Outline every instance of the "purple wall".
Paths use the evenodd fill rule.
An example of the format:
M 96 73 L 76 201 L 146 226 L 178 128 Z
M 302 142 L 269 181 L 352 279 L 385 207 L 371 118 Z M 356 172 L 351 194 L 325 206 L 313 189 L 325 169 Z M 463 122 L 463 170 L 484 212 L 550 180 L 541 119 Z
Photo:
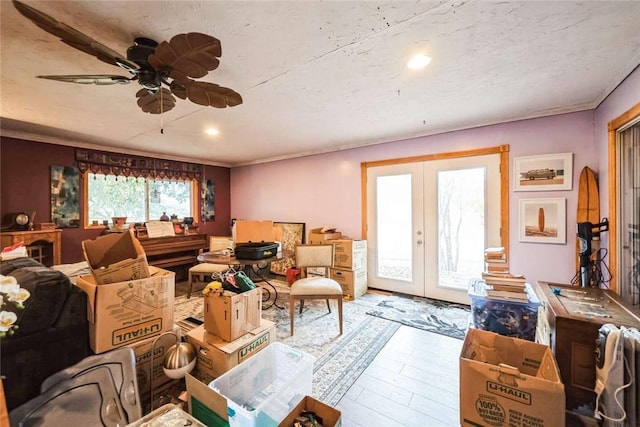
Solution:
M 625 79 L 621 85 L 604 100 L 596 110 L 595 119 L 595 125 L 597 148 L 597 160 L 601 171 L 608 171 L 608 123 L 612 120 L 614 120 L 640 102 L 640 66 L 630 76 Z M 609 182 L 607 174 L 601 174 L 599 181 L 600 195 L 600 210 L 603 217 L 609 217 L 609 197 L 608 190 Z M 603 247 L 608 247 L 609 241 L 609 237 L 608 233 L 602 233 L 602 240 Z
M 597 110 L 593 110 L 501 124 L 301 158 L 231 169 L 231 217 L 246 219 L 271 219 L 275 221 L 305 222 L 308 229 L 326 225 L 334 226 L 352 238 L 362 238 L 361 233 L 361 190 L 360 163 L 371 161 L 437 153 L 450 152 L 510 144 L 510 174 L 514 157 L 542 154 L 573 152 L 574 156 L 573 171 L 573 189 L 569 191 L 529 192 L 514 192 L 512 175 L 510 178 L 510 262 L 512 272 L 524 274 L 530 282 L 541 280 L 569 284 L 575 273 L 575 243 L 577 195 L 577 180 L 584 165 L 591 168 L 599 175 L 601 196 L 605 207 L 607 199 L 606 122 L 616 117 L 640 100 L 640 70 L 636 70 Z M 518 200 L 522 198 L 540 198 L 562 197 L 567 199 L 567 244 L 542 244 L 518 242 Z M 596 117 L 598 122 L 596 135 Z
M 249 219 L 272 219 L 276 221 L 305 222 L 308 229 L 326 225 L 335 226 L 345 234 L 355 238 L 361 237 L 361 200 L 360 162 L 465 150 L 509 144 L 511 164 L 513 157 L 541 154 L 574 152 L 574 191 L 532 192 L 510 192 L 510 263 L 512 272 L 526 275 L 528 280 L 546 280 L 561 283 L 569 283 L 575 273 L 575 248 L 574 244 L 576 207 L 576 177 L 583 166 L 598 167 L 595 157 L 593 111 L 588 111 L 531 120 L 520 121 L 383 144 L 321 155 L 231 169 L 231 217 Z M 563 197 L 567 199 L 567 245 L 518 243 L 518 199 L 523 198 L 541 198 L 546 197 Z M 513 183 L 510 175 L 510 189 Z M 550 259 L 554 265 L 550 268 Z

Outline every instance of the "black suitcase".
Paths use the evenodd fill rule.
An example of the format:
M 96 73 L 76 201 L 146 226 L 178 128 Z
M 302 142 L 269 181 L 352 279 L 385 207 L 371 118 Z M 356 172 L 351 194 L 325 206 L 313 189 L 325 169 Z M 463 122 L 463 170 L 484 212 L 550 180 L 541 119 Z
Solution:
M 250 242 L 237 244 L 236 243 L 234 252 L 237 259 L 242 259 L 259 260 L 273 257 L 277 255 L 278 243 L 272 242 Z

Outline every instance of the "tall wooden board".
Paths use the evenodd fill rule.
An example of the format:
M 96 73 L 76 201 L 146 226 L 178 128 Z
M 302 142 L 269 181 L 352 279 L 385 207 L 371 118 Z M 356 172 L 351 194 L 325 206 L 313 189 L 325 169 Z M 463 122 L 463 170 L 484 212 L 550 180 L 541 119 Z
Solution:
M 598 184 L 594 173 L 589 167 L 585 166 L 582 170 L 579 178 L 577 212 L 576 223 L 589 222 L 596 224 L 600 222 L 599 197 Z M 580 251 L 580 243 L 578 238 L 576 241 L 576 271 L 579 271 L 580 265 L 579 257 Z

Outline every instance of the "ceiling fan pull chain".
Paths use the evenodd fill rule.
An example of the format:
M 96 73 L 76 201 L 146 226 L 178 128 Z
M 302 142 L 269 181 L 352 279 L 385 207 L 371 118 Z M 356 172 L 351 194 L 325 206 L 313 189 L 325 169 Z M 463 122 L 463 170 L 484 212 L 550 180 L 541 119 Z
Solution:
M 161 87 L 160 89 L 160 114 L 161 130 L 161 134 L 164 134 L 163 121 L 163 92 Z

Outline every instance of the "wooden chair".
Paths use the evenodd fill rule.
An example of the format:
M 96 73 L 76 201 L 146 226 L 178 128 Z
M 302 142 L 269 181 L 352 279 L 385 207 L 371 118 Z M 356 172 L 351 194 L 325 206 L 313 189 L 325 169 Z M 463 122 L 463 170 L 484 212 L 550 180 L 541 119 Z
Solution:
M 213 274 L 222 273 L 228 270 L 228 266 L 220 264 L 206 263 L 201 263 L 191 267 L 188 271 L 188 286 L 189 288 L 187 298 L 190 298 L 193 288 L 194 283 L 199 282 L 208 283 L 211 279 Z M 233 241 L 231 238 L 225 237 L 210 236 L 209 247 L 209 251 L 217 251 L 226 250 L 233 247 Z
M 330 299 L 337 300 L 340 336 L 343 332 L 343 312 L 342 307 L 343 291 L 339 283 L 334 280 L 329 278 L 329 269 L 332 265 L 334 256 L 334 246 L 331 244 L 323 244 L 321 245 L 296 245 L 295 250 L 296 267 L 301 270 L 301 278 L 297 280 L 291 285 L 289 298 L 290 320 L 291 335 L 294 335 L 294 307 L 296 299 L 300 301 L 300 313 L 302 312 L 304 301 L 308 299 L 326 299 L 328 309 L 331 313 Z M 307 275 L 307 268 L 325 268 L 325 277 Z

